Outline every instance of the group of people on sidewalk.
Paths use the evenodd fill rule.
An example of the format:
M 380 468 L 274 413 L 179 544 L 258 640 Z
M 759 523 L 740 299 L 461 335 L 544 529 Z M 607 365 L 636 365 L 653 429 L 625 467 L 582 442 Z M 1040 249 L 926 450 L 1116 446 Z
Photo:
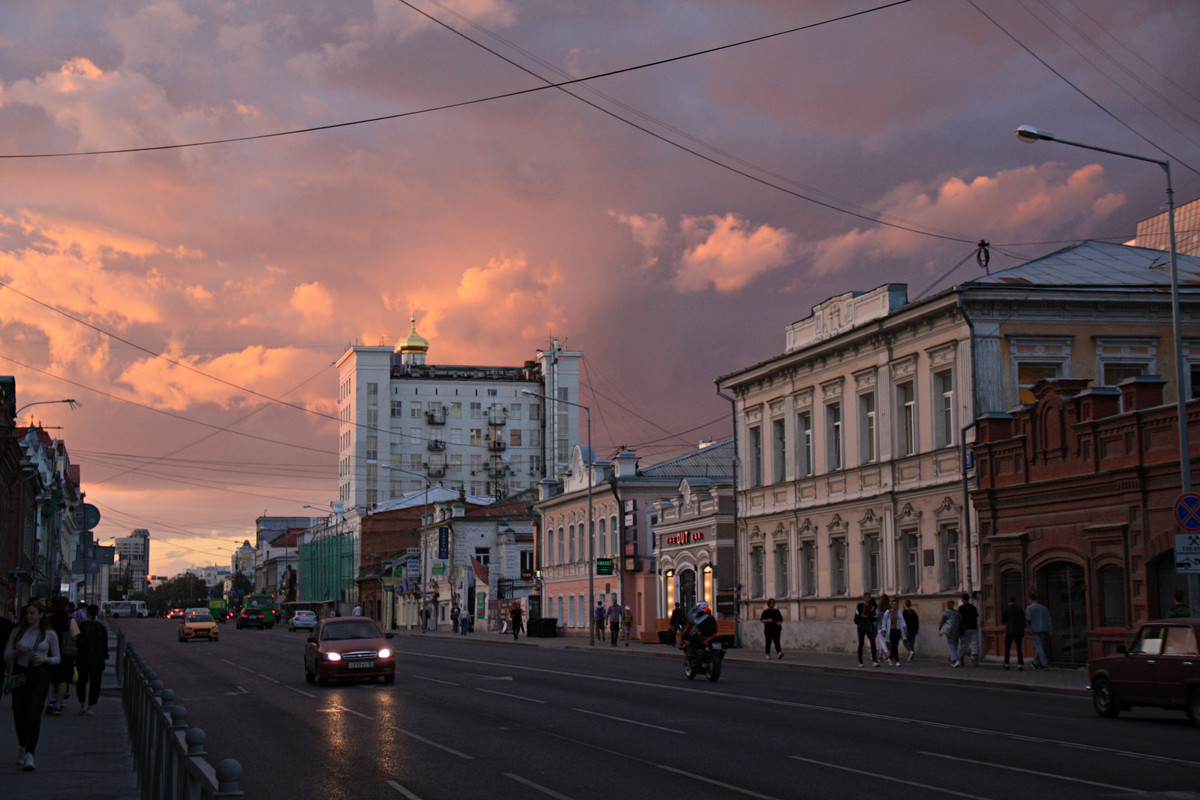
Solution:
M 920 620 L 910 601 L 905 599 L 902 611 L 898 599 L 891 599 L 884 593 L 877 602 L 869 592 L 864 592 L 862 601 L 856 605 L 854 617 L 858 641 L 857 646 L 858 665 L 864 666 L 864 643 L 869 643 L 872 666 L 880 666 L 880 651 L 885 659 L 898 668 L 901 664 L 900 644 L 904 644 L 910 661 L 915 657 L 917 638 L 920 628 Z
M 71 684 L 75 683 L 81 716 L 92 716 L 99 698 L 101 675 L 108 657 L 108 630 L 98 620 L 100 609 L 95 604 L 77 609 L 62 596 L 52 599 L 49 615 L 43 602 L 33 601 L 22 608 L 19 620 L 0 618 L 0 637 L 4 642 L 4 695 L 11 695 L 13 719 L 19 745 L 16 766 L 30 772 L 36 768 L 34 758 L 40 734 L 42 716 L 62 716 Z

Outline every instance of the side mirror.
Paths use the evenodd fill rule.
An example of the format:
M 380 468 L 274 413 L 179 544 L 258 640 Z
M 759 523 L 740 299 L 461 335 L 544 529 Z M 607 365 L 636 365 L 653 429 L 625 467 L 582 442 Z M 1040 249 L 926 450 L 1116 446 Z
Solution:
M 1116 648 L 1116 653 L 1124 655 L 1127 654 L 1127 650 L 1126 646 L 1122 645 L 1118 645 Z
M 316 644 L 317 642 L 315 636 L 311 636 L 307 638 L 307 642 L 309 643 Z

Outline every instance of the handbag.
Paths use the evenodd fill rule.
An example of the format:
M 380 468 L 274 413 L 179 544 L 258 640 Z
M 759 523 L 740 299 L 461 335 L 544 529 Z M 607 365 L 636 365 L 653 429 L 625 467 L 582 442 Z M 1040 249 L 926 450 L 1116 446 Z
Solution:
M 15 673 L 10 671 L 4 683 L 3 694 L 6 696 L 10 694 L 15 690 L 24 686 L 27 681 L 27 673 L 23 672 L 19 672 Z

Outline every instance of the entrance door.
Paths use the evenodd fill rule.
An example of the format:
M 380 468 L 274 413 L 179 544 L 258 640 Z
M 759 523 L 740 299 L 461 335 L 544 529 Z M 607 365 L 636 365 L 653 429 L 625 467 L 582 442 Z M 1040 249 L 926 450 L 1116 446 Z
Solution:
M 1053 627 L 1049 642 L 1048 658 L 1055 663 L 1086 664 L 1088 656 L 1086 637 L 1086 589 L 1085 574 L 1082 567 L 1073 563 L 1061 561 L 1050 563 L 1038 571 L 1036 578 L 1039 596 L 1050 611 Z
M 694 570 L 689 569 L 680 572 L 678 577 L 679 585 L 679 601 L 686 612 L 691 609 L 697 604 L 696 584 L 696 574 Z

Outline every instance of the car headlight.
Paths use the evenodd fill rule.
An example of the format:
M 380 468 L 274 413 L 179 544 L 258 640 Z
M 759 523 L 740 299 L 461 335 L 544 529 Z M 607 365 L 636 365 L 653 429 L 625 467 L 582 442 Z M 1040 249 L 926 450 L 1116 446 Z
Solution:
M 339 661 L 343 658 L 340 653 L 333 652 L 329 652 L 324 655 L 328 661 L 332 661 L 334 662 Z
M 384 648 L 378 651 L 378 657 L 383 658 L 388 658 L 392 656 L 392 650 L 389 648 Z

